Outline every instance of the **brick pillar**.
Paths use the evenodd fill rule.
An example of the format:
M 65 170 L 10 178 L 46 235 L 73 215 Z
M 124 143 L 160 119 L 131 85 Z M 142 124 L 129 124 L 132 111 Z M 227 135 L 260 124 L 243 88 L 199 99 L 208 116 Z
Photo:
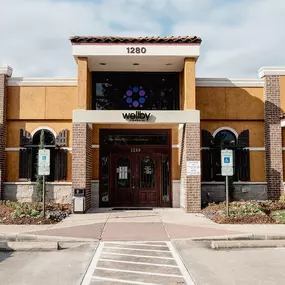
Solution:
M 265 85 L 264 90 L 265 107 L 264 112 L 264 131 L 265 153 L 266 178 L 268 190 L 268 198 L 272 200 L 278 200 L 280 196 L 284 191 L 283 182 L 283 170 L 282 147 L 282 133 L 280 119 L 280 75 L 264 75 L 264 81 Z
M 4 198 L 3 197 L 4 187 L 3 189 L 6 176 L 5 166 L 6 164 L 6 154 L 5 150 L 6 146 L 7 128 L 7 111 L 6 113 L 7 107 L 7 78 L 12 75 L 12 70 L 13 69 L 8 66 L 4 66 L 6 67 L 0 67 L 0 199 Z
M 72 185 L 73 189 L 85 189 L 85 194 L 86 200 L 85 209 L 88 210 L 91 206 L 91 190 L 92 168 L 92 125 L 85 123 L 73 123 L 72 148 Z
M 180 173 L 182 189 L 180 190 L 184 191 L 184 207 L 186 212 L 193 213 L 201 211 L 201 176 L 197 175 L 193 176 L 187 175 L 187 161 L 198 162 L 200 163 L 200 123 L 187 123 L 180 127 L 179 133 L 180 143 Z

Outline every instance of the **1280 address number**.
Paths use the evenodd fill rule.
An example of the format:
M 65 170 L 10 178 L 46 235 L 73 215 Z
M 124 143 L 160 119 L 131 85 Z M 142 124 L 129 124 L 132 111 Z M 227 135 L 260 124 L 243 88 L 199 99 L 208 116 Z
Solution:
M 127 49 L 127 53 L 130 54 L 145 54 L 147 51 L 148 50 L 144 47 L 128 47 Z

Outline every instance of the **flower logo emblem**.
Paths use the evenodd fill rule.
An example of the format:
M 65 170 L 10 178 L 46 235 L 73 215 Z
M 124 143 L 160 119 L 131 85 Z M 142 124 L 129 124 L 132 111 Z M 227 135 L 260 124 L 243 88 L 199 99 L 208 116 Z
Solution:
M 139 106 L 141 109 L 146 101 L 147 96 L 145 91 L 142 86 L 129 86 L 129 87 L 124 96 L 125 99 L 127 104 L 129 104 L 130 109 L 132 107 L 138 108 Z

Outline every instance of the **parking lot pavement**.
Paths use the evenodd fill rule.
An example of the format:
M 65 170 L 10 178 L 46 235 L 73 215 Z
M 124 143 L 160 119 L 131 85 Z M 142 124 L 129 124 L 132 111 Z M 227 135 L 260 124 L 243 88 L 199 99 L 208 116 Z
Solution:
M 109 285 L 122 284 L 145 285 L 154 285 L 158 284 L 165 285 L 183 284 L 194 285 L 184 266 L 170 242 L 101 242 L 83 281 L 82 285 Z
M 173 245 L 178 252 L 196 285 L 277 285 L 284 284 L 285 276 L 284 266 L 285 254 L 285 248 L 267 248 L 259 249 L 257 248 L 221 250 L 214 250 L 210 248 L 210 242 L 197 242 L 181 240 L 179 241 L 174 241 Z
M 75 285 L 80 284 L 93 257 L 98 243 L 93 243 L 89 244 L 83 244 L 69 249 L 47 252 L 0 252 L 0 284 L 11 285 L 35 285 L 37 284 L 46 285 L 54 284 L 59 285 Z

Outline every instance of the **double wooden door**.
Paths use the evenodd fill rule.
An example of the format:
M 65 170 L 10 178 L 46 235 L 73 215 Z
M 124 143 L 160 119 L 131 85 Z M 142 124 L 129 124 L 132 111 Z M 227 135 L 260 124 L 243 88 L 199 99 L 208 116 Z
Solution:
M 111 169 L 110 173 L 111 191 L 111 198 L 113 206 L 124 207 L 134 207 L 138 206 L 141 207 L 145 206 L 150 207 L 154 207 L 159 206 L 160 201 L 161 179 L 161 154 L 125 153 L 115 153 L 111 155 Z

